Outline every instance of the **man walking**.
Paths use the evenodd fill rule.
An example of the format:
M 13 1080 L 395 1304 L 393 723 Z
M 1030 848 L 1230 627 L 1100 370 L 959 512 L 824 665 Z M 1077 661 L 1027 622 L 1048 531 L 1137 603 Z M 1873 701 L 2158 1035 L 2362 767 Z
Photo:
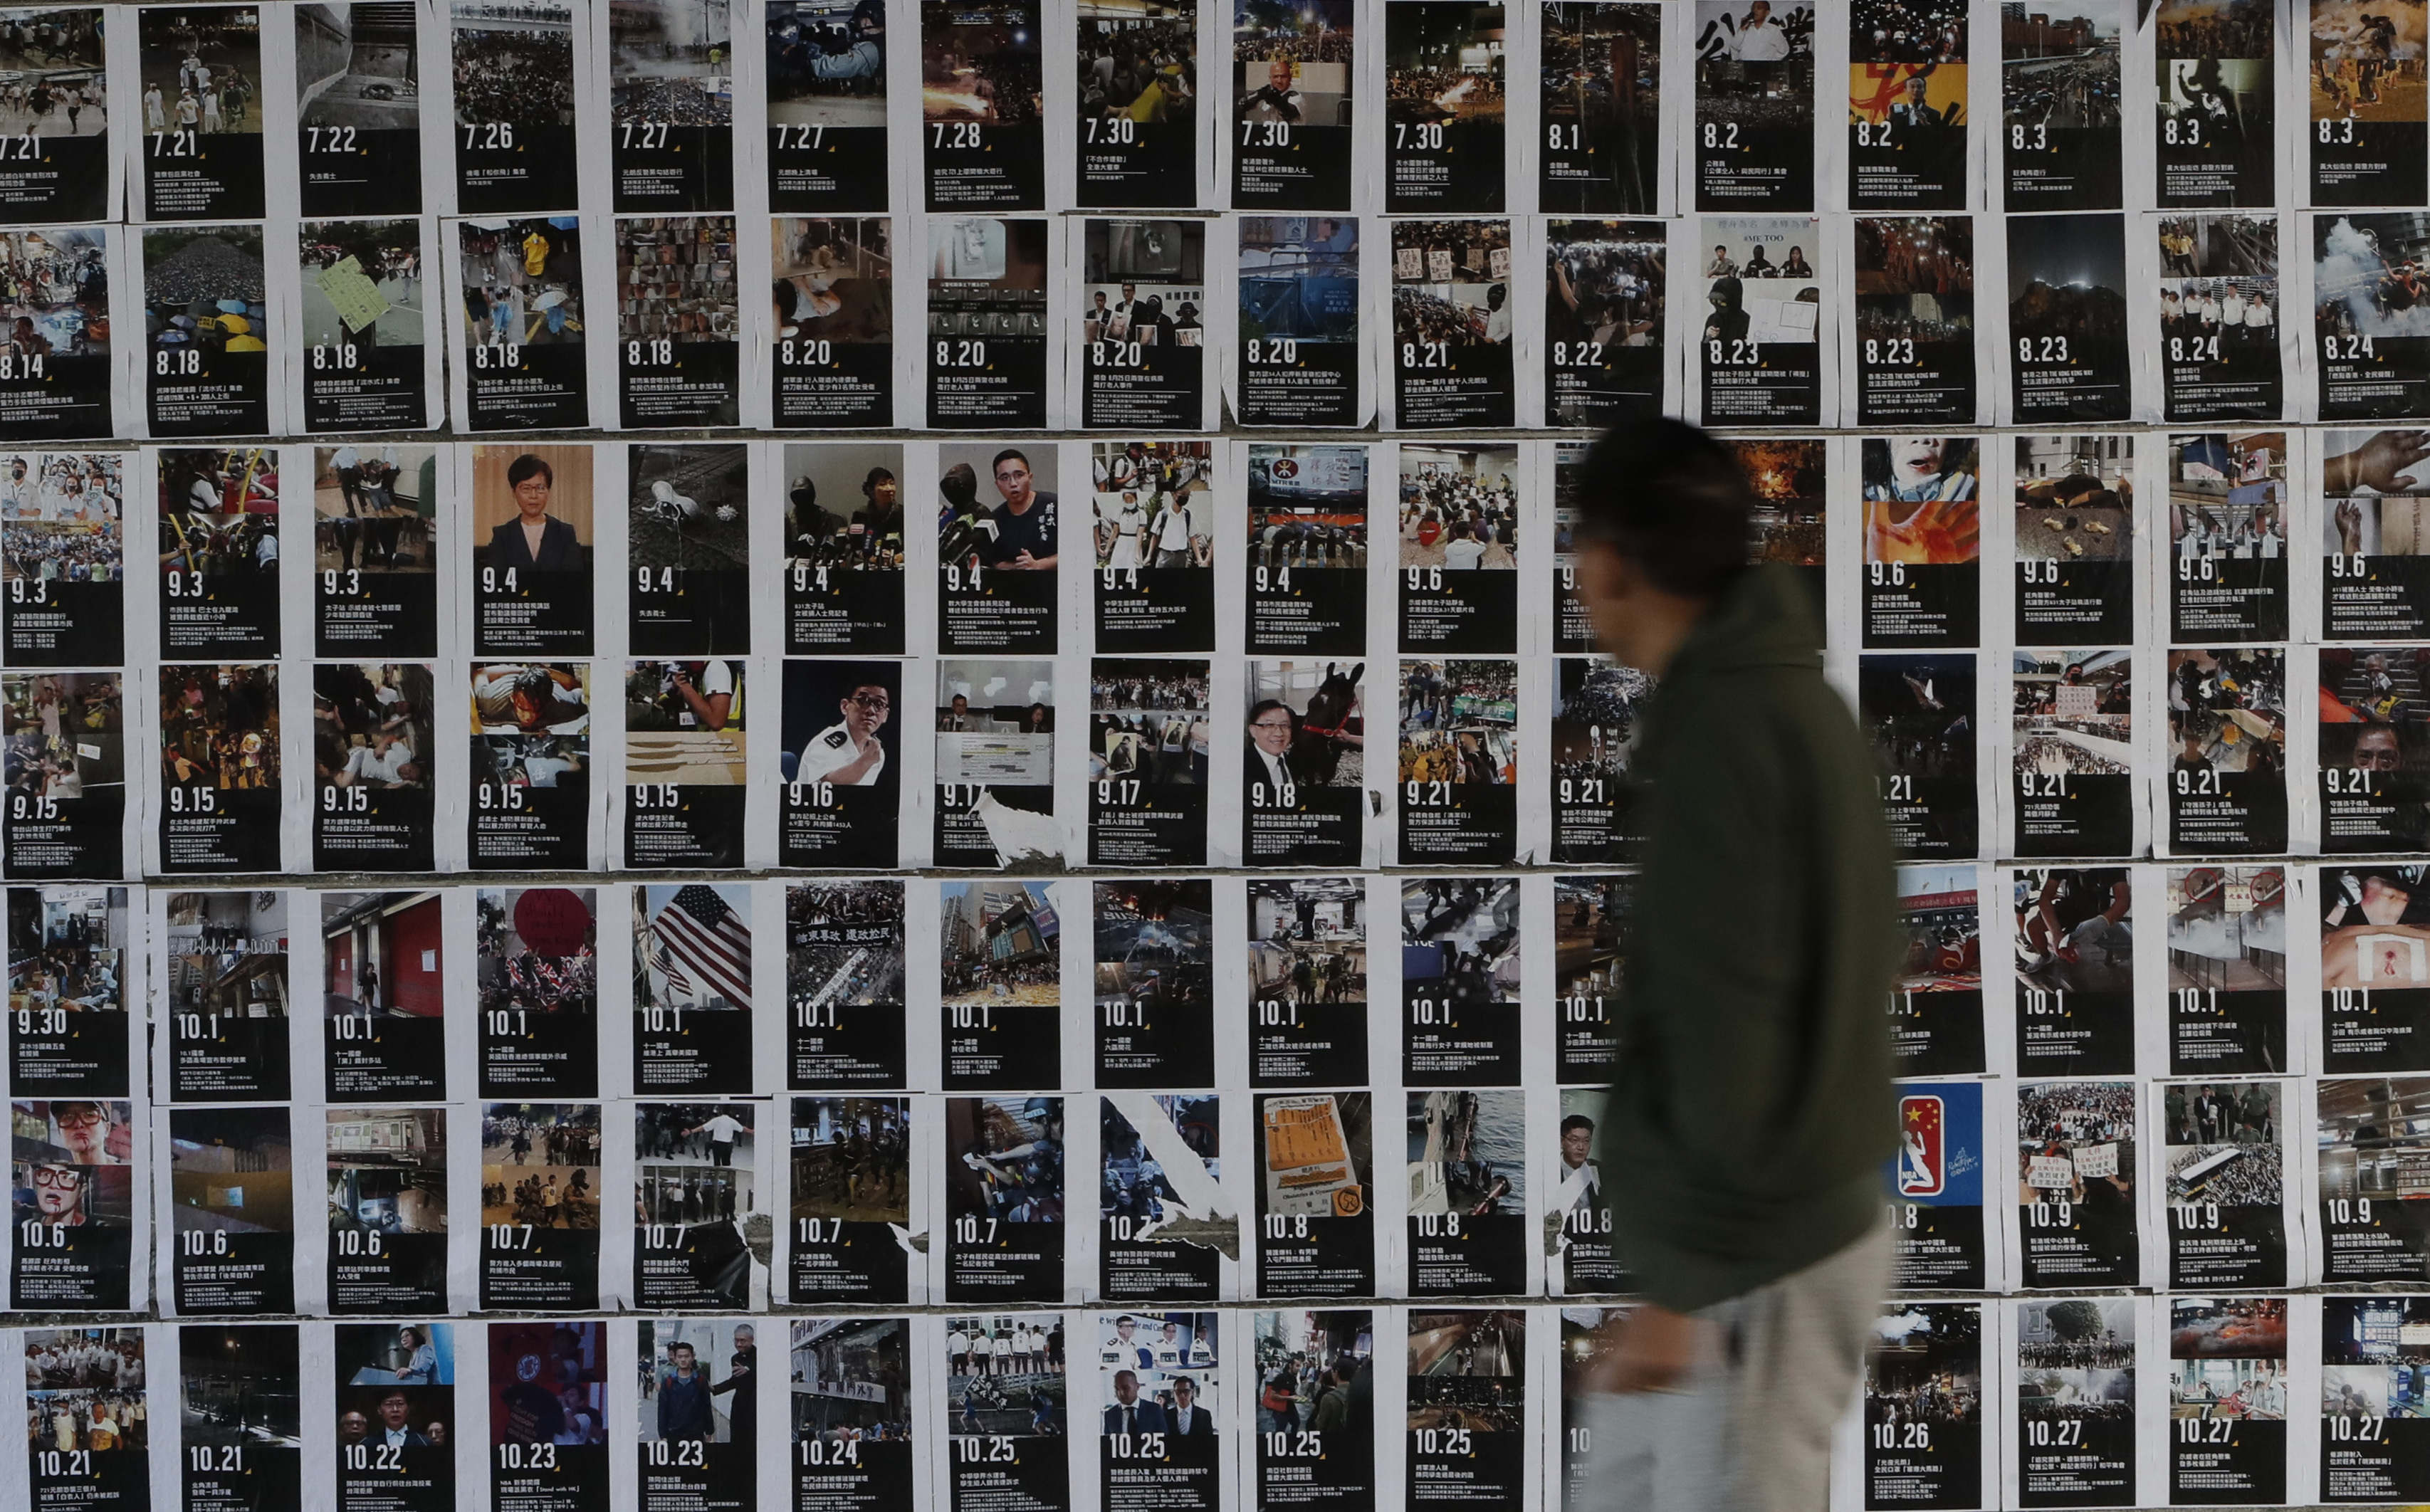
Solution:
M 1821 615 L 1789 569 L 1746 566 L 1754 500 L 1736 460 L 1697 429 L 1660 419 L 1617 427 L 1589 455 L 1578 492 L 1577 582 L 1606 653 L 1657 678 L 1639 751 L 1647 827 L 1635 940 L 1623 998 L 1621 1068 L 1597 1152 L 1621 1259 L 1647 1302 L 1616 1325 L 1591 1419 L 1601 1500 L 1629 1512 L 1819 1512 L 1826 1505 L 1830 1435 L 1848 1402 L 1889 1271 L 1889 1238 L 1881 1221 L 1881 1164 L 1897 1147 L 1884 1001 L 1895 961 L 1892 864 L 1872 763 L 1847 706 L 1821 676 Z

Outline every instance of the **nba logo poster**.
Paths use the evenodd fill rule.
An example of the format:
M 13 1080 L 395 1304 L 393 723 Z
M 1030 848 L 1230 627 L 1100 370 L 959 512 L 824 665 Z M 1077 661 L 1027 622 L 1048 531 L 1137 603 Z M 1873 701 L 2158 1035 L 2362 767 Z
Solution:
M 1907 1198 L 1939 1197 L 1947 1186 L 1946 1104 L 1939 1093 L 1918 1093 L 1902 1097 L 1900 1108 L 1902 1149 L 1897 1164 L 1896 1182 L 1898 1195 Z
M 1885 1166 L 1885 1188 L 1895 1242 L 1896 1285 L 1902 1289 L 1974 1290 L 1988 1287 L 1984 1215 L 1983 1086 L 1979 1082 L 1953 1080 L 1902 1083 L 1898 1107 L 1900 1147 Z

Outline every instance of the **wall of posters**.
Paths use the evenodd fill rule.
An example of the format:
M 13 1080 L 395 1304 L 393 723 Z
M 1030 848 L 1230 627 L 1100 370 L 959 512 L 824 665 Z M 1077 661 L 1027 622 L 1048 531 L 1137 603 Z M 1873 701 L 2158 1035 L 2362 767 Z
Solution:
M 1841 1509 L 2428 1502 L 2430 1206 L 2430 29 L 2421 0 L 124 0 L 0 4 L 0 1076 L 12 1142 L 0 1267 L 27 1371 L 24 1501 L 33 1512 L 293 1506 L 346 1512 L 1204 1512 L 1624 1500 L 1597 1375 L 1633 1298 L 1607 1131 L 1630 1040 L 1661 680 L 1601 654 L 1594 621 L 1596 434 L 1656 414 L 1712 427 L 1756 496 L 1748 555 L 1808 592 L 1825 675 L 1860 724 L 1895 847 L 1899 963 L 1880 1000 L 1897 1075 L 1876 1190 L 1896 1259 L 1835 1465 Z

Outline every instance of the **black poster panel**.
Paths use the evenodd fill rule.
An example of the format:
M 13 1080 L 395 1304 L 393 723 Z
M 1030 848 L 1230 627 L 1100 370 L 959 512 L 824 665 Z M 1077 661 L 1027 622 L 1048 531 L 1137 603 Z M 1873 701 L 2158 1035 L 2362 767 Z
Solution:
M 1975 781 L 1973 731 L 1977 713 L 1975 658 L 1972 652 L 1864 655 L 1858 670 L 1858 712 L 1885 759 L 1880 792 L 1900 856 L 1916 860 L 1970 858 L 1979 854 L 1980 818 Z
M 303 1388 L 299 1325 L 286 1323 L 234 1326 L 190 1324 L 177 1329 L 178 1451 L 184 1462 L 183 1504 L 189 1512 L 299 1504 L 303 1493 Z M 150 1379 L 170 1379 L 164 1361 Z
M 783 217 L 771 223 L 773 270 L 777 311 L 770 369 L 761 381 L 771 383 L 773 424 L 783 429 L 865 429 L 890 426 L 895 414 L 894 258 L 890 220 Z M 879 13 L 874 5 L 862 7 L 856 19 Z M 772 127 L 779 137 L 794 128 Z M 874 155 L 883 161 L 882 138 Z
M 1815 162 L 1822 119 L 1818 111 L 1814 8 L 1806 4 L 1790 3 L 1749 25 L 1746 11 L 1723 0 L 1696 0 L 1691 21 L 1692 79 L 1691 155 L 1684 168 L 1693 178 L 1682 191 L 1697 211 L 1809 212 L 1815 208 Z
M 1972 216 L 1857 217 L 1855 227 L 1856 419 L 1863 425 L 1972 424 L 1979 402 L 1974 318 Z
M 943 1085 L 951 1089 L 1005 1090 L 1057 1086 L 1061 1079 L 1060 967 L 1063 922 L 1046 883 L 1005 882 L 946 882 L 940 897 L 940 1000 Z
M 1043 220 L 938 215 L 928 222 L 926 425 L 933 430 L 981 431 L 1045 428 L 1050 391 L 1062 378 L 1051 360 L 1056 344 L 1048 340 L 1049 224 Z
M 2278 221 L 2274 216 L 2234 213 L 2194 214 L 2162 218 L 2156 224 L 2161 277 L 2158 342 L 2163 386 L 2163 415 L 2171 422 L 2199 422 L 2239 418 L 2274 420 L 2283 413 L 2286 400 L 2281 347 Z
M 110 270 L 108 227 L 55 226 L 0 232 L 0 250 L 22 274 L 10 299 L 11 337 L 8 351 L 0 352 L 0 423 L 16 440 L 105 439 L 120 435 L 109 338 Z M 11 188 L 45 176 L 25 162 L 27 156 L 99 146 L 104 139 L 57 139 L 32 134 L 0 139 L 0 207 L 7 207 Z M 92 170 L 107 182 L 107 167 L 96 163 Z M 98 117 L 98 108 L 78 108 L 81 112 Z
M 541 888 L 481 889 L 475 894 L 474 970 L 479 1009 L 478 1038 L 479 1095 L 484 1097 L 587 1098 L 598 1096 L 598 939 L 593 889 Z
M 2272 1402 L 2286 1390 L 2288 1300 L 2282 1297 L 2173 1297 L 2168 1304 L 2172 1400 Z M 2232 1415 L 2213 1409 L 2190 1419 L 2172 1416 L 2169 1458 L 2170 1497 L 2176 1506 L 2284 1500 L 2288 1493 L 2288 1424 L 2262 1410 Z
M 945 1169 L 945 1301 L 950 1302 L 1055 1303 L 1063 1298 L 1066 1238 L 1063 1147 L 1065 1099 L 1034 1095 L 1026 1098 L 949 1097 L 945 1104 L 945 1144 L 952 1153 Z
M 1366 887 L 1361 876 L 1249 881 L 1250 1083 L 1258 1089 L 1361 1085 L 1368 1079 Z
M 2018 1148 L 2025 1181 L 2018 1213 L 2021 1238 L 2019 1285 L 2038 1288 L 2129 1287 L 2140 1274 L 2139 1196 L 2135 1193 L 2138 1085 L 2131 1081 L 2023 1083 L 2018 1089 Z
M 289 936 L 291 893 L 264 889 L 246 891 L 183 891 L 168 894 L 161 913 L 166 931 L 159 951 L 168 976 L 160 988 L 169 1021 L 153 1031 L 167 1038 L 168 1101 L 178 1103 L 284 1102 L 296 1094 L 291 1055 L 290 1019 L 304 1008 L 290 977 Z
M 258 221 L 267 214 L 263 104 L 271 85 L 264 73 L 259 11 L 250 5 L 197 7 L 185 12 L 138 12 L 133 16 L 144 117 L 137 166 L 141 182 L 129 188 L 136 216 L 145 222 Z M 102 101 L 84 107 L 107 115 Z
M 112 216 L 110 160 L 124 143 L 113 143 L 108 132 L 104 14 L 97 6 L 48 11 L 48 33 L 11 47 L 11 62 L 26 91 L 24 108 L 34 115 L 34 127 L 10 135 L 0 148 L 0 211 L 18 224 L 101 220 Z M 166 129 L 166 99 L 159 123 L 145 125 L 150 133 Z
M 470 673 L 475 724 L 469 744 L 467 772 L 469 846 L 474 870 L 585 871 L 591 865 L 591 698 L 593 668 L 591 663 L 491 661 L 475 663 Z
M 609 1504 L 608 1394 L 612 1381 L 629 1380 L 630 1364 L 609 1365 L 607 1322 L 552 1321 L 494 1322 L 487 1325 L 483 1384 L 490 1396 L 489 1495 L 493 1504 L 512 1504 L 535 1512 L 605 1512 Z
M 903 1097 L 827 1096 L 792 1099 L 792 1128 L 808 1131 L 808 1138 L 791 1147 L 788 1251 L 790 1296 L 797 1302 L 895 1304 L 907 1303 L 912 1250 L 897 1237 L 908 1235 L 910 1193 L 910 1104 Z
M 805 1090 L 854 1090 L 909 1087 L 905 965 L 904 885 L 900 880 L 877 879 L 862 882 L 789 884 L 786 892 L 786 1087 Z
M 1356 38 L 1359 29 L 1355 0 L 1318 0 L 1281 10 L 1248 0 L 1232 0 L 1233 72 L 1226 76 L 1233 96 L 1231 206 L 1236 209 L 1295 211 L 1340 209 L 1352 204 L 1353 100 L 1356 80 Z
M 1980 1303 L 1899 1304 L 1884 1309 L 1864 1370 L 1863 1455 L 1864 1504 L 1961 1510 L 1981 1504 L 1988 1441 L 1984 1409 L 1986 1372 L 2000 1366 L 1996 1358 L 1987 1360 L 1983 1338 L 1983 1306 Z
M 1045 210 L 1041 7 L 1038 0 L 921 0 L 919 42 L 923 77 L 952 84 L 923 91 L 924 208 L 932 213 L 981 210 Z
M 1438 1495 L 1473 1506 L 1516 1510 L 1523 1505 L 1537 1466 L 1528 1406 L 1534 1376 L 1527 1367 L 1524 1338 L 1529 1313 L 1521 1309 L 1450 1309 L 1439 1311 L 1413 1306 L 1406 1319 L 1407 1425 L 1405 1437 L 1404 1493 L 1411 1503 Z
M 780 455 L 785 490 L 782 529 L 785 545 L 782 588 L 783 650 L 789 655 L 902 655 L 907 645 L 903 448 L 892 443 L 788 444 Z
M 1548 284 L 1542 354 L 1546 424 L 1560 428 L 1602 430 L 1617 421 L 1658 412 L 1676 399 L 1670 391 L 1666 324 L 1669 222 L 1554 220 L 1546 223 Z M 1656 8 L 1623 0 L 1580 5 L 1564 0 L 1547 0 L 1546 11 L 1614 12 Z
M 470 216 L 572 210 L 578 206 L 577 92 L 573 29 L 584 20 L 571 0 L 539 0 L 504 12 L 472 0 L 448 0 L 450 56 L 456 118 L 452 134 L 458 210 Z
M 601 1108 L 596 1104 L 487 1103 L 481 1108 L 483 1198 L 479 1264 L 480 1306 L 485 1309 L 580 1312 L 597 1307 L 601 1294 L 600 1221 L 602 1209 Z
M 1089 208 L 1199 208 L 1197 165 L 1206 124 L 1189 92 L 1195 89 L 1200 5 L 1218 0 L 1175 0 L 1150 16 L 1103 0 L 1084 0 L 1077 9 L 1078 110 L 1074 128 L 1076 205 Z
M 2390 1297 L 2325 1297 L 2322 1303 L 2322 1373 L 2325 1400 L 2336 1404 L 2322 1415 L 2319 1438 L 2319 1483 L 2323 1501 L 2355 1503 L 2402 1499 L 2430 1486 L 2430 1437 L 2415 1422 L 2400 1420 L 2393 1410 L 2396 1371 L 2410 1371 L 2422 1353 L 2419 1345 L 2402 1342 L 2384 1352 L 2374 1336 L 2422 1321 L 2426 1315 L 2419 1298 Z
M 216 225 L 190 227 L 155 225 L 141 232 L 141 290 L 148 339 L 140 362 L 148 433 L 158 440 L 268 434 L 272 428 L 271 355 L 286 337 L 270 322 L 264 238 L 259 226 Z
M 2164 0 L 2148 16 L 2155 34 L 2155 195 L 2158 207 L 2268 207 L 2276 200 L 2275 8 L 2243 6 L 2220 8 L 2191 0 Z
M 901 694 L 901 663 L 802 659 L 784 663 L 778 852 L 781 865 L 827 869 L 890 868 L 898 859 L 902 793 L 899 758 L 903 728 L 892 722 Z
M 2279 1074 L 2289 1067 L 2287 965 L 2289 949 L 2286 869 L 2268 864 L 2172 867 L 2167 872 L 2169 1075 Z
M 1969 114 L 1970 25 L 1963 11 L 1938 18 L 1939 25 L 1883 25 L 1880 12 L 1860 6 L 1852 12 L 1846 65 L 1849 84 L 1848 166 L 1850 205 L 1856 209 L 1960 209 L 1966 208 L 1972 129 Z
M 1384 105 L 1385 208 L 1390 215 L 1503 210 L 1506 204 L 1505 86 L 1498 45 L 1506 24 L 1505 5 L 1460 0 L 1395 0 L 1383 8 L 1387 95 Z
M 167 1109 L 170 1185 L 175 1217 L 175 1233 L 161 1238 L 172 1245 L 171 1278 L 174 1306 L 181 1316 L 246 1317 L 294 1311 L 293 1260 L 296 1243 L 291 1198 L 296 1172 L 290 1110 L 283 1106 Z M 230 1186 L 225 1178 L 231 1170 L 247 1172 L 242 1187 Z
M 0 676 L 0 699 L 12 713 L 6 756 L 10 789 L 0 811 L 0 852 L 11 878 L 28 881 L 72 878 L 116 878 L 128 873 L 125 829 L 128 800 L 123 677 L 117 672 L 16 673 Z
M 2122 207 L 2122 104 L 2120 36 L 2129 8 L 2124 0 L 2100 0 L 2072 8 L 2066 17 L 2036 9 L 2022 0 L 2005 0 L 2001 8 L 2000 58 L 2002 102 L 1997 166 L 2007 211 L 2118 209 Z
M 1259 1296 L 1310 1300 L 1373 1296 L 1377 1283 L 1376 1237 L 1372 1205 L 1371 1093 L 1365 1091 L 1267 1094 L 1257 1097 L 1256 1282 Z
M 2133 416 L 2132 345 L 2127 324 L 2124 219 L 2114 213 L 2007 218 L 2007 324 L 2011 414 L 2017 423 L 2122 422 Z
M 1539 160 L 1539 207 L 1546 212 L 1641 215 L 1655 212 L 1665 151 L 1661 115 L 1662 7 L 1643 0 L 1539 0 L 1544 141 Z
M 2022 646 L 2082 642 L 2122 645 L 2137 634 L 2133 437 L 2114 433 L 2027 435 L 2015 438 L 2012 593 L 2015 641 Z
M 1239 219 L 1238 288 L 1239 371 L 1235 415 L 1243 426 L 1346 427 L 1359 424 L 1361 395 L 1359 224 L 1355 216 L 1248 216 Z
M 2287 845 L 2289 800 L 2285 756 L 2285 653 L 2274 648 L 2222 648 L 2206 650 L 2172 650 L 2168 655 L 2171 759 L 2166 781 L 2170 845 L 2178 854 L 2264 856 L 2283 854 Z
M 422 265 L 422 222 L 406 220 L 307 222 L 297 241 L 302 323 L 295 338 L 300 347 L 303 402 L 302 429 L 312 434 L 424 429 L 435 409 L 424 357 L 424 343 L 440 336 L 429 328 L 426 272 Z

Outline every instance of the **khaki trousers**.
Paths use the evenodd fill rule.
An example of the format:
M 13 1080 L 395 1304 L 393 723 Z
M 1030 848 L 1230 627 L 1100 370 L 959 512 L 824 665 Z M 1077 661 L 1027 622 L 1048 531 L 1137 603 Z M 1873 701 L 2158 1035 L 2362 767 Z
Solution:
M 1830 1451 L 1834 1430 L 1847 1410 L 1889 1274 L 1891 1238 L 1877 1224 L 1861 1239 L 1803 1271 L 1706 1309 L 1699 1360 L 1676 1390 L 1596 1397 L 1583 1415 L 1592 1433 L 1592 1505 L 1615 1512 L 1824 1512 L 1828 1503 Z

